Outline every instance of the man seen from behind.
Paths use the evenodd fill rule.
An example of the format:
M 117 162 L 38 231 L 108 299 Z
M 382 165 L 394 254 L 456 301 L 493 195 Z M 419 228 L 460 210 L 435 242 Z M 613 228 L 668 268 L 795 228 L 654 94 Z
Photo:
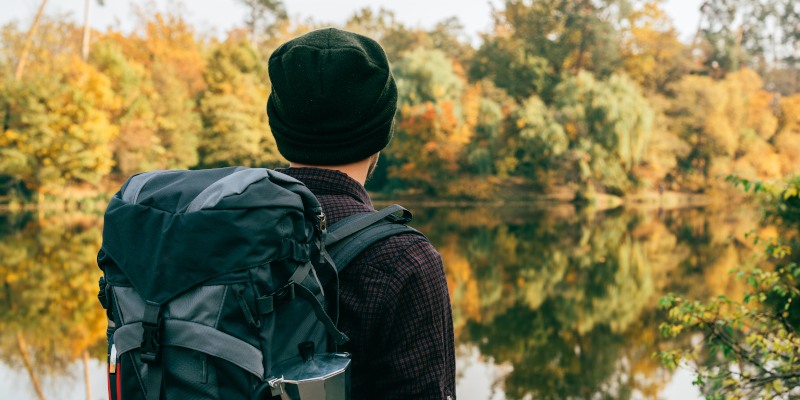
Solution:
M 397 105 L 397 89 L 385 52 L 377 42 L 362 35 L 331 28 L 311 32 L 283 44 L 269 58 L 269 72 L 272 88 L 267 105 L 270 126 L 280 152 L 290 163 L 290 167 L 280 171 L 303 182 L 318 197 L 330 225 L 352 214 L 375 211 L 364 184 L 377 163 L 379 152 L 388 145 L 392 136 Z M 455 399 L 455 371 L 453 325 L 447 285 L 440 255 L 424 237 L 410 234 L 400 234 L 378 242 L 355 259 L 340 275 L 340 306 L 339 327 L 351 340 L 339 349 L 352 354 L 352 399 Z

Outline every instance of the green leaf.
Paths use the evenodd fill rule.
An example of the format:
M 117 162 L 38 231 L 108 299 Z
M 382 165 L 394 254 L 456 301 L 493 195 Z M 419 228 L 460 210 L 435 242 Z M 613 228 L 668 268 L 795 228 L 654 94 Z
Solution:
M 661 309 L 666 309 L 671 307 L 672 306 L 672 302 L 671 298 L 667 297 L 662 297 L 658 302 L 658 308 Z

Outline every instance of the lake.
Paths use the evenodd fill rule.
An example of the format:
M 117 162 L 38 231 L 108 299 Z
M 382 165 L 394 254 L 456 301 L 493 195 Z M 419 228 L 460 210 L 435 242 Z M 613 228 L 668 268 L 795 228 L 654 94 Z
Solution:
M 751 231 L 768 236 L 773 228 L 762 226 L 756 207 L 713 207 L 661 210 L 656 207 L 630 210 L 577 210 L 570 205 L 534 205 L 507 207 L 411 207 L 415 214 L 414 226 L 427 235 L 443 255 L 452 299 L 457 351 L 459 399 L 689 399 L 698 397 L 690 370 L 664 371 L 652 354 L 671 344 L 657 334 L 665 313 L 657 308 L 658 299 L 670 291 L 703 299 L 720 294 L 736 295 L 744 289 L 728 272 L 737 265 L 748 262 L 753 250 L 744 236 Z M 94 260 L 101 242 L 102 216 L 90 214 L 53 215 L 40 220 L 33 214 L 0 214 L 0 279 L 3 283 L 0 312 L 0 393 L 4 399 L 59 399 L 86 399 L 86 381 L 93 399 L 105 398 L 105 318 L 96 299 L 99 271 Z

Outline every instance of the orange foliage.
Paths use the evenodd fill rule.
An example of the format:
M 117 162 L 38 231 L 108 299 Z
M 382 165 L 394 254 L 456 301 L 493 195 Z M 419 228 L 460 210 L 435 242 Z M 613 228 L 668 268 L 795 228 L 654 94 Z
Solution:
M 796 94 L 780 99 L 780 119 L 781 131 L 800 134 L 800 94 Z
M 181 79 L 189 93 L 196 94 L 206 88 L 203 78 L 206 62 L 199 48 L 200 42 L 196 39 L 194 30 L 180 15 L 156 13 L 151 15 L 141 14 L 139 18 L 143 19 L 142 35 L 125 36 L 118 32 L 109 32 L 106 36 L 122 47 L 123 52 L 137 62 L 145 66 L 148 71 L 162 73 L 166 72 L 156 70 L 166 68 L 168 74 L 174 74 Z
M 478 283 L 473 273 L 471 265 L 464 255 L 464 250 L 457 245 L 457 237 L 453 236 L 447 241 L 447 245 L 439 248 L 445 268 L 451 301 L 453 305 L 455 330 L 456 338 L 466 324 L 468 320 L 480 322 L 481 318 Z
M 747 113 L 745 119 L 746 126 L 753 127 L 762 139 L 769 140 L 775 134 L 778 126 L 778 121 L 773 110 L 776 97 L 775 93 L 762 90 L 756 90 L 750 94 L 747 106 Z
M 401 109 L 402 117 L 397 127 L 398 133 L 404 137 L 392 145 L 392 154 L 403 160 L 400 165 L 390 168 L 390 174 L 407 181 L 415 181 L 425 184 L 430 188 L 438 187 L 459 170 L 459 161 L 463 149 L 472 139 L 473 129 L 457 115 L 456 105 L 452 101 L 442 100 L 435 103 L 431 102 L 415 105 L 403 105 Z
M 779 132 L 773 140 L 776 148 L 780 155 L 782 166 L 782 173 L 785 175 L 795 175 L 800 174 L 800 93 L 780 99 L 780 128 Z

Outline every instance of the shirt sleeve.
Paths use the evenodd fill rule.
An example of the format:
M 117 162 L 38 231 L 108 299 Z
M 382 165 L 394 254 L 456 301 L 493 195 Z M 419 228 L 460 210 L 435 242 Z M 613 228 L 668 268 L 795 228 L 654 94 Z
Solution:
M 455 367 L 453 326 L 451 305 L 441 256 L 428 241 L 420 241 L 406 248 L 396 262 L 393 276 L 388 286 L 384 315 L 386 324 L 381 328 L 380 343 L 383 350 L 375 361 L 374 367 L 380 369 L 374 386 L 381 393 L 381 399 L 455 399 Z

